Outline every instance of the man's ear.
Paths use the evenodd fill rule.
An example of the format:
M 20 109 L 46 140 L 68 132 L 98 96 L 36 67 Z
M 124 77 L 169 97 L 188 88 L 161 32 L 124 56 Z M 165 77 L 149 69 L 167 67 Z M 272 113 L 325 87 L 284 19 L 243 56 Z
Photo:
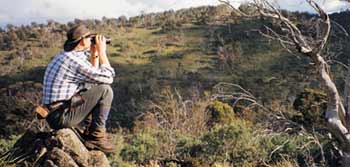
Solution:
M 80 40 L 78 45 L 85 47 L 87 45 L 84 39 Z

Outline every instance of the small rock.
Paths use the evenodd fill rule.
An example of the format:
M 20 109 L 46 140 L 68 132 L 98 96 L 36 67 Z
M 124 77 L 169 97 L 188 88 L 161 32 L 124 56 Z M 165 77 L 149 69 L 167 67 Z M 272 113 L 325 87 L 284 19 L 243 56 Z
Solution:
M 73 158 L 68 154 L 62 150 L 57 148 L 58 147 L 54 147 L 52 151 L 49 153 L 48 154 L 48 159 L 52 161 L 56 165 L 62 167 L 79 167 L 75 162 Z
M 56 136 L 59 143 L 62 144 L 63 149 L 71 154 L 76 161 L 80 162 L 80 164 L 87 164 L 88 161 L 90 157 L 89 152 L 77 136 L 72 130 L 68 129 L 62 129 L 57 132 Z
M 89 164 L 91 167 L 110 167 L 109 162 L 107 158 L 103 152 L 99 151 L 90 151 L 90 155 Z

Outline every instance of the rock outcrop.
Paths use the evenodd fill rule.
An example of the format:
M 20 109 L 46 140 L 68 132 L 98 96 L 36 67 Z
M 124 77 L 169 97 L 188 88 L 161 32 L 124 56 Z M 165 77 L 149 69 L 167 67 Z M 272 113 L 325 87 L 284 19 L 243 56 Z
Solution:
M 57 167 L 110 167 L 109 162 L 106 156 L 103 152 L 99 151 L 88 151 L 81 141 L 78 136 L 73 130 L 69 129 L 62 129 L 57 131 L 51 132 L 36 132 L 29 130 L 21 137 L 10 151 L 5 155 L 5 159 L 9 162 L 15 163 L 19 166 L 34 166 Z

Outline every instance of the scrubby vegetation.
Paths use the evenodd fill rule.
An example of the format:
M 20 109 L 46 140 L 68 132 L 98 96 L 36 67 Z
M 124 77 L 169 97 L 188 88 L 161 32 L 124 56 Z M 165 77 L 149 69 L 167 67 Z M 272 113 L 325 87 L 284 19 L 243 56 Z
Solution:
M 191 166 L 195 167 L 210 166 L 337 166 L 338 153 L 336 140 L 328 133 L 322 118 L 324 113 L 326 98 L 308 66 L 309 60 L 289 54 L 274 41 L 268 40 L 255 31 L 260 29 L 269 22 L 259 18 L 245 19 L 238 16 L 225 6 L 201 7 L 141 15 L 136 17 L 103 18 L 102 20 L 75 20 L 67 24 L 61 24 L 51 20 L 44 24 L 34 24 L 17 27 L 9 24 L 5 30 L 0 30 L 0 112 L 0 154 L 4 153 L 15 140 L 33 120 L 32 109 L 34 105 L 40 103 L 41 84 L 45 67 L 61 47 L 65 39 L 65 31 L 76 24 L 84 24 L 94 31 L 102 33 L 114 39 L 108 50 L 112 65 L 118 71 L 113 86 L 115 97 L 108 126 L 118 150 L 115 155 L 109 157 L 112 166 L 135 166 L 158 165 L 168 167 Z M 335 60 L 347 65 L 349 38 L 334 36 L 329 45 L 329 52 L 337 52 Z M 341 65 L 334 64 L 330 70 L 335 71 L 334 77 L 339 85 L 344 84 L 345 70 Z M 342 20 L 349 17 L 349 11 L 331 16 L 349 31 L 349 22 Z M 308 13 L 288 13 L 289 16 L 301 19 L 310 17 Z M 234 86 L 220 83 L 234 83 L 240 85 L 241 90 Z

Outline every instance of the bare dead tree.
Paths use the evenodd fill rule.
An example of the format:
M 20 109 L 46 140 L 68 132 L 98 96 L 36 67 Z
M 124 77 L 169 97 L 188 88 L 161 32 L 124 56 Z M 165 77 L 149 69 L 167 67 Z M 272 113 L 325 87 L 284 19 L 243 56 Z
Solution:
M 313 0 L 305 0 L 315 11 L 318 15 L 315 20 L 314 28 L 317 30 L 311 33 L 300 28 L 300 26 L 294 21 L 283 14 L 276 4 L 268 0 L 253 0 L 249 5 L 255 9 L 257 14 L 266 19 L 273 20 L 273 24 L 278 23 L 279 31 L 277 31 L 270 27 L 265 26 L 265 31 L 260 33 L 265 37 L 276 40 L 291 53 L 298 54 L 310 58 L 320 81 L 324 88 L 328 96 L 327 108 L 325 117 L 326 117 L 329 127 L 331 133 L 340 141 L 344 157 L 350 157 L 350 79 L 350 71 L 347 77 L 345 87 L 345 96 L 343 102 L 339 92 L 339 91 L 331 77 L 329 64 L 327 62 L 327 57 L 325 53 L 325 47 L 329 39 L 331 32 L 331 21 L 329 15 Z M 230 6 L 237 13 L 244 17 L 254 17 L 251 15 L 247 14 L 231 5 L 229 1 L 218 0 Z

